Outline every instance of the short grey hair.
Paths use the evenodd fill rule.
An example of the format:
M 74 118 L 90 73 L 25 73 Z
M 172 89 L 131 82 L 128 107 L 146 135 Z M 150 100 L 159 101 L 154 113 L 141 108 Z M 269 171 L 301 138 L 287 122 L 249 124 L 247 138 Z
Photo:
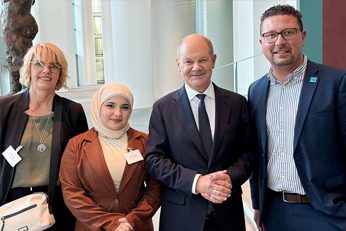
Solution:
M 214 51 L 213 46 L 210 40 L 211 39 L 206 38 L 208 37 L 203 36 L 209 48 L 209 52 L 210 56 L 213 56 L 214 55 Z M 185 39 L 186 38 L 183 38 L 178 45 L 177 50 L 177 57 L 180 58 L 180 52 L 181 46 Z

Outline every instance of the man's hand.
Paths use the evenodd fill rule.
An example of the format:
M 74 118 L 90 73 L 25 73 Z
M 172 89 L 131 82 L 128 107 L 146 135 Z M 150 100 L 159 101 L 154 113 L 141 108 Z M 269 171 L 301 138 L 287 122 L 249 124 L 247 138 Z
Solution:
M 214 203 L 219 203 L 219 204 L 226 200 L 230 195 L 232 186 L 230 177 L 227 174 L 227 170 L 217 172 L 213 173 L 203 176 L 200 176 L 197 181 L 196 187 L 196 191 L 201 194 L 204 198 Z
M 254 219 L 256 223 L 257 227 L 259 231 L 264 231 L 263 222 L 260 227 L 259 225 L 259 214 L 260 214 L 259 210 L 254 210 Z
M 115 231 L 132 231 L 133 229 L 132 227 L 126 218 L 120 218 L 122 219 L 118 219 L 120 220 L 118 221 L 122 223 L 117 227 Z

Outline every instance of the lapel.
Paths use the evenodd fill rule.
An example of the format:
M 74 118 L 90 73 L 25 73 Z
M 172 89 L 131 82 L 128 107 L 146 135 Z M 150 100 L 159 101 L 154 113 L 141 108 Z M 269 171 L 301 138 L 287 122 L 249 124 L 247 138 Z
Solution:
M 129 182 L 139 166 L 143 164 L 143 161 L 139 161 L 130 165 L 126 163 L 125 167 L 121 181 L 119 190 L 118 194 L 119 194 L 124 190 L 126 186 Z M 131 127 L 128 131 L 128 146 L 129 150 L 135 150 L 141 145 L 136 145 L 137 142 L 141 142 L 140 141 L 136 139 L 138 138 L 140 139 L 142 137 L 136 137 L 134 136 L 134 132 L 132 128 Z M 140 148 L 140 152 L 143 151 L 145 150 L 143 149 L 142 151 Z M 141 153 L 142 155 L 144 154 L 142 153 Z
M 55 182 L 57 178 L 59 170 L 58 165 L 61 153 L 62 134 L 64 134 L 62 130 L 64 128 L 62 120 L 62 115 L 63 111 L 62 107 L 62 98 L 56 94 L 55 95 L 53 100 L 52 111 L 54 112 L 53 123 L 53 128 L 51 146 L 51 153 L 50 170 L 50 174 L 53 174 L 52 175 L 49 182 L 51 181 Z
M 309 60 L 308 62 L 304 78 L 300 96 L 296 118 L 296 122 L 294 131 L 294 135 L 293 152 L 295 151 L 301 132 L 303 127 L 312 98 L 319 82 L 320 77 L 315 75 L 318 71 L 318 67 L 313 63 Z M 310 82 L 310 77 L 315 77 L 318 79 L 314 82 Z
M 52 144 L 51 149 L 54 150 L 59 150 L 58 153 L 60 153 L 61 134 L 62 134 L 61 130 L 63 129 L 62 122 L 62 117 L 60 121 L 57 120 L 58 117 L 56 112 L 55 114 L 54 112 L 53 123 L 53 127 L 52 140 Z M 57 101 L 58 100 L 62 100 L 61 97 L 55 94 L 53 101 L 52 111 L 55 112 L 57 111 L 55 106 Z M 60 137 L 58 137 L 59 132 L 58 132 L 60 128 Z
M 27 124 L 28 116 L 25 112 L 29 107 L 29 90 L 27 89 L 20 97 L 17 104 L 16 109 L 11 114 L 11 118 L 8 119 L 15 121 L 15 125 L 9 129 L 11 129 L 11 130 L 8 135 L 9 135 L 9 144 L 15 149 L 20 145 L 23 134 Z M 14 171 L 14 167 L 13 169 L 6 160 L 8 167 L 12 169 L 12 171 Z M 8 146 L 10 145 L 5 144 Z M 3 147 L 6 148 L 8 147 Z
M 268 75 L 266 75 L 261 83 L 260 87 L 260 91 L 258 97 L 259 97 L 258 101 L 259 101 L 258 109 L 256 109 L 260 112 L 259 117 L 259 125 L 260 129 L 261 143 L 263 151 L 267 154 L 267 140 L 266 121 L 266 113 L 268 94 L 269 90 L 270 82 L 267 76 Z
M 25 129 L 28 118 L 28 115 L 24 112 L 29 109 L 29 89 L 26 89 L 20 98 L 17 105 L 17 109 L 18 111 L 16 113 L 15 118 L 10 118 L 15 120 L 16 121 L 16 125 L 11 129 L 16 132 L 11 132 L 13 143 L 15 147 L 12 148 L 16 149 L 19 146 Z
M 181 125 L 189 136 L 197 148 L 206 160 L 208 160 L 208 158 L 203 147 L 203 144 L 198 130 L 193 115 L 190 104 L 187 94 L 185 90 L 185 86 L 183 85 L 174 95 L 172 98 L 172 102 L 171 107 L 177 119 L 181 124 Z
M 97 174 L 105 186 L 109 189 L 111 193 L 115 195 L 116 193 L 113 181 L 107 167 L 103 154 L 102 148 L 98 138 L 97 132 L 93 129 L 89 130 L 88 133 L 90 133 L 90 139 L 86 139 L 87 144 L 85 145 L 84 150 L 83 150 L 90 164 L 94 170 L 95 174 Z
M 212 151 L 210 159 L 208 166 L 208 168 L 211 164 L 216 155 L 218 149 L 220 145 L 226 129 L 228 121 L 228 119 L 232 110 L 232 103 L 230 99 L 229 100 L 230 95 L 224 95 L 220 90 L 214 83 L 215 97 L 215 126 L 214 139 Z
M 15 121 L 14 126 L 8 128 L 11 129 L 7 132 L 8 137 L 6 138 L 7 142 L 2 145 L 6 146 L 2 148 L 6 149 L 10 144 L 15 150 L 19 146 L 25 129 L 28 118 L 28 116 L 25 112 L 29 107 L 29 91 L 28 89 L 22 93 L 17 93 L 20 94 L 19 99 L 10 114 L 10 118 L 8 119 Z M 2 205 L 4 201 L 11 186 L 15 171 L 15 167 L 13 167 L 6 161 L 4 161 L 3 167 L 2 171 L 3 183 L 2 187 L 0 187 L 0 205 Z M 7 115 L 2 115 L 5 116 Z

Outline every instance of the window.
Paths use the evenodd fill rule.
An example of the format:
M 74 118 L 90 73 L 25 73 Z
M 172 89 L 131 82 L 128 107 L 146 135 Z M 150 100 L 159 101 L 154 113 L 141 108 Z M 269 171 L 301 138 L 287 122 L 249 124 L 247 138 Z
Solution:
M 96 59 L 96 70 L 97 80 L 97 84 L 104 84 L 104 68 L 103 59 Z
M 76 23 L 75 14 L 76 16 L 75 9 L 76 11 L 75 6 L 74 0 L 72 0 L 73 19 L 74 35 L 75 51 L 76 66 L 77 74 L 77 86 L 81 85 L 79 83 L 79 71 L 78 58 L 77 41 L 77 36 Z
M 96 37 L 94 38 L 95 42 L 95 56 L 98 57 L 103 57 L 103 38 L 101 37 L 102 38 L 98 37 Z
M 93 22 L 95 50 L 95 61 L 96 69 L 97 83 L 100 84 L 104 84 L 104 73 L 103 52 L 103 39 L 102 35 L 103 33 L 102 28 L 101 7 L 101 0 L 92 0 L 93 12 Z
M 102 23 L 101 16 L 95 16 L 93 17 L 94 31 L 94 35 L 102 35 Z
M 92 3 L 93 13 L 101 13 L 101 0 L 93 0 Z

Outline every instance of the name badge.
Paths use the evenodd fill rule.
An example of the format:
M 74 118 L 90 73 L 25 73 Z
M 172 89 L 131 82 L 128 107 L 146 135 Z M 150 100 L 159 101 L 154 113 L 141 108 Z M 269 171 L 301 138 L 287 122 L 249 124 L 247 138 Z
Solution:
M 11 166 L 14 167 L 18 162 L 22 160 L 22 159 L 18 154 L 19 150 L 23 147 L 21 146 L 19 146 L 15 151 L 11 145 L 2 153 L 2 154 Z
M 309 82 L 314 83 L 318 82 L 317 81 L 317 77 L 311 77 Z
M 143 160 L 143 158 L 139 150 L 138 149 L 136 150 L 132 150 L 129 152 L 124 154 L 126 160 L 129 165 Z

